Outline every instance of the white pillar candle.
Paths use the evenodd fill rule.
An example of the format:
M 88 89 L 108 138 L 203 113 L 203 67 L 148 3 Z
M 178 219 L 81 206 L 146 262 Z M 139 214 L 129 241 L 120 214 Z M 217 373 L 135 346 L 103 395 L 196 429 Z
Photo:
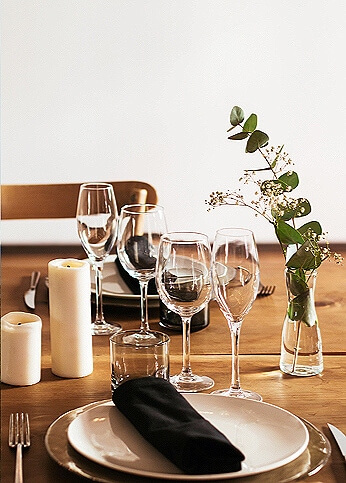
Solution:
M 91 326 L 91 301 L 90 278 L 90 266 L 88 262 L 74 259 L 57 259 L 49 262 L 48 267 L 49 291 L 50 323 L 50 332 L 51 352 L 52 372 L 58 376 L 68 378 L 76 378 L 86 376 L 93 371 L 92 337 Z
M 23 312 L 11 312 L 1 317 L 1 381 L 6 384 L 22 386 L 30 385 L 38 383 L 41 377 L 41 339 L 42 321 L 37 315 Z

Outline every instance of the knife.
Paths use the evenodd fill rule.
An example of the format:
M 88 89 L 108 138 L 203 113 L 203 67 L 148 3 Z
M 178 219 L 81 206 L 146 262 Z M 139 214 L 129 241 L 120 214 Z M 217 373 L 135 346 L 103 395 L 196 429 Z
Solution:
M 31 275 L 30 287 L 24 294 L 24 300 L 27 306 L 32 309 L 35 309 L 35 302 L 36 288 L 39 281 L 40 276 L 40 272 L 38 271 L 33 271 Z
M 343 456 L 346 462 L 346 437 L 344 433 L 340 430 L 328 422 L 327 424 L 335 439 Z

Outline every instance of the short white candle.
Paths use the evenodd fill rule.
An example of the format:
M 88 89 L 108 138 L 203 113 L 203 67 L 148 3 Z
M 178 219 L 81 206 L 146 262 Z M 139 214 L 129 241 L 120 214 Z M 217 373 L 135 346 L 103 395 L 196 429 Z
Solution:
M 91 301 L 90 278 L 90 264 L 86 261 L 71 259 L 57 259 L 49 262 L 48 267 L 49 291 L 50 325 L 51 358 L 52 364 L 52 372 L 60 377 L 75 378 L 86 376 L 93 371 L 92 337 L 91 326 Z
M 6 384 L 22 386 L 31 385 L 38 383 L 41 377 L 41 339 L 42 321 L 37 315 L 23 312 L 11 312 L 1 317 L 1 381 Z

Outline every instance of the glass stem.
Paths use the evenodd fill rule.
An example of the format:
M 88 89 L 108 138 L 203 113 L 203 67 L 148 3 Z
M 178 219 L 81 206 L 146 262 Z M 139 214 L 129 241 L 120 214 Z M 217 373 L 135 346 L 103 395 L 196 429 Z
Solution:
M 182 321 L 182 325 L 183 335 L 182 339 L 183 341 L 183 349 L 182 347 L 183 355 L 183 363 L 181 373 L 182 376 L 188 377 L 192 376 L 192 372 L 190 364 L 190 335 L 191 317 L 181 317 Z
M 240 382 L 239 359 L 239 342 L 240 334 L 241 322 L 232 322 L 230 326 L 231 330 L 232 354 L 231 388 L 230 388 L 232 392 L 240 392 L 241 390 Z
M 149 281 L 143 281 L 139 281 L 141 296 L 141 324 L 140 329 L 141 331 L 146 332 L 150 330 L 148 319 L 148 306 L 147 301 L 148 285 Z
M 102 290 L 102 275 L 103 263 L 98 263 L 94 265 L 95 275 L 95 324 L 102 324 L 105 322 L 103 313 Z

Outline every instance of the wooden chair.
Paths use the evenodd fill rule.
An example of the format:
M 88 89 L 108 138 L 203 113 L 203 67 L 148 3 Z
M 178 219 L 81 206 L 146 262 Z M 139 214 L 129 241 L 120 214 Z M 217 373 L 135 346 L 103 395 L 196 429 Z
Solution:
M 70 218 L 75 218 L 80 183 L 73 184 L 43 184 L 21 185 L 1 185 L 1 216 L 3 220 Z M 139 203 L 146 203 L 157 204 L 158 198 L 155 188 L 147 183 L 139 181 L 117 181 L 110 182 L 113 186 L 117 203 L 118 211 L 124 204 Z

